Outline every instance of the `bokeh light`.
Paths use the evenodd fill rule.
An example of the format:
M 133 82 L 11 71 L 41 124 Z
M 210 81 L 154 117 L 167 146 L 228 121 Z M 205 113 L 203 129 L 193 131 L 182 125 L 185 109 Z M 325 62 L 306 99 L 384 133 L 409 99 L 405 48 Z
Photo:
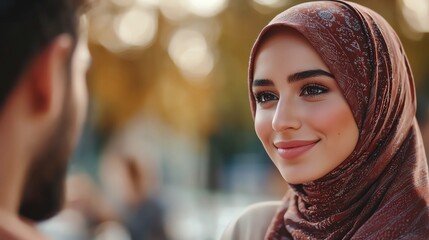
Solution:
M 128 7 L 134 4 L 134 0 L 110 0 L 110 2 L 119 7 Z
M 206 40 L 203 34 L 197 30 L 191 29 L 181 29 L 176 31 L 171 39 L 168 47 L 168 51 L 170 56 L 173 61 L 182 72 L 185 76 L 192 77 L 202 77 L 206 76 L 211 72 L 213 68 L 214 62 L 213 56 L 209 48 Z
M 144 47 L 150 44 L 154 38 L 156 34 L 157 30 L 157 14 L 153 11 L 147 10 L 137 7 L 131 9 L 116 17 L 115 22 L 115 31 L 121 41 L 126 44 L 130 46 L 137 47 Z
M 129 47 L 122 41 L 121 41 L 115 31 L 113 24 L 113 18 L 107 14 L 95 19 L 92 24 L 94 30 L 89 32 L 91 36 L 97 34 L 97 40 L 101 45 L 107 49 L 112 52 L 116 52 L 117 53 L 125 51 Z
M 261 5 L 266 7 L 275 8 L 283 6 L 289 1 L 287 0 L 253 0 L 256 4 Z
M 227 5 L 227 0 L 182 0 L 184 4 L 184 5 L 189 11 L 198 16 L 205 17 L 212 17 L 218 14 L 223 10 L 224 10 Z
M 429 1 L 427 0 L 402 0 L 402 13 L 409 27 L 415 31 L 420 32 L 429 32 Z
M 160 0 L 137 0 L 137 3 L 143 6 L 148 6 L 155 7 L 159 6 L 160 2 Z
M 187 9 L 183 7 L 182 1 L 176 0 L 162 0 L 159 5 L 160 10 L 164 17 L 168 19 L 173 22 L 178 21 L 185 19 L 188 15 L 189 13 Z

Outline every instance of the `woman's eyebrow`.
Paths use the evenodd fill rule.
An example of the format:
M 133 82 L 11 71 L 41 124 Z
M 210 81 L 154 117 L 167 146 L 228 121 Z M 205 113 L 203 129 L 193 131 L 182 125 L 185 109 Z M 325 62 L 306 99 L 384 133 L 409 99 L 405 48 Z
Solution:
M 274 86 L 274 84 L 271 80 L 265 79 L 256 79 L 252 81 L 252 87 L 263 86 Z
M 322 76 L 326 76 L 335 79 L 334 75 L 324 70 L 319 69 L 315 69 L 313 70 L 308 70 L 300 72 L 295 73 L 289 76 L 287 80 L 290 83 L 309 78 L 313 77 Z M 263 86 L 274 86 L 274 84 L 271 80 L 267 79 L 254 79 L 252 82 L 252 87 Z
M 287 80 L 290 83 L 308 78 L 320 76 L 326 76 L 335 79 L 334 75 L 324 70 L 319 69 L 315 69 L 313 70 L 309 70 L 295 73 L 289 76 Z

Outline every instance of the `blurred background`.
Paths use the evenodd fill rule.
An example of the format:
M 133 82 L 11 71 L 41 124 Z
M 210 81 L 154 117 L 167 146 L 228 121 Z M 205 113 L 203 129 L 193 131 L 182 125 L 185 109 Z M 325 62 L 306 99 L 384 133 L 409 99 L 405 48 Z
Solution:
M 93 61 L 88 77 L 88 85 L 91 99 L 87 122 L 77 151 L 72 160 L 67 183 L 67 202 L 65 210 L 56 217 L 40 225 L 41 229 L 54 239 L 154 239 L 191 240 L 217 239 L 227 225 L 246 206 L 257 201 L 280 200 L 287 187 L 265 153 L 254 132 L 247 96 L 247 66 L 250 49 L 261 28 L 282 10 L 304 1 L 290 0 L 100 0 L 88 14 L 90 49 Z M 429 128 L 426 123 L 428 114 L 429 72 L 428 62 L 429 50 L 429 0 L 362 0 L 357 2 L 374 9 L 387 19 L 396 30 L 402 40 L 411 63 L 416 81 L 418 97 L 418 117 L 427 143 L 429 143 Z

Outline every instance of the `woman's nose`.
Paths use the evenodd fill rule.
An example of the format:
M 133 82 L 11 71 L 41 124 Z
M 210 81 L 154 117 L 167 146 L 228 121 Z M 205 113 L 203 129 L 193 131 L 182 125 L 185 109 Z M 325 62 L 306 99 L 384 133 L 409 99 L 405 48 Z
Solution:
M 293 100 L 285 99 L 284 100 L 280 99 L 276 107 L 276 110 L 274 116 L 272 120 L 272 127 L 275 131 L 280 132 L 282 132 L 288 129 L 299 129 L 301 126 L 301 122 L 299 118 L 298 109 L 293 103 Z

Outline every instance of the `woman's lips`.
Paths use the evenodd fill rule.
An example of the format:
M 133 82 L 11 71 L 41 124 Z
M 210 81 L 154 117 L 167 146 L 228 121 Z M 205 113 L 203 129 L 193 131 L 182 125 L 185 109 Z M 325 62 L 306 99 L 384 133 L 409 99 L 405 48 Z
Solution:
M 319 140 L 313 140 L 309 141 L 305 140 L 297 140 L 295 141 L 277 142 L 273 143 L 276 148 L 278 153 L 282 158 L 287 159 L 291 159 L 295 158 L 309 150 L 319 142 Z

